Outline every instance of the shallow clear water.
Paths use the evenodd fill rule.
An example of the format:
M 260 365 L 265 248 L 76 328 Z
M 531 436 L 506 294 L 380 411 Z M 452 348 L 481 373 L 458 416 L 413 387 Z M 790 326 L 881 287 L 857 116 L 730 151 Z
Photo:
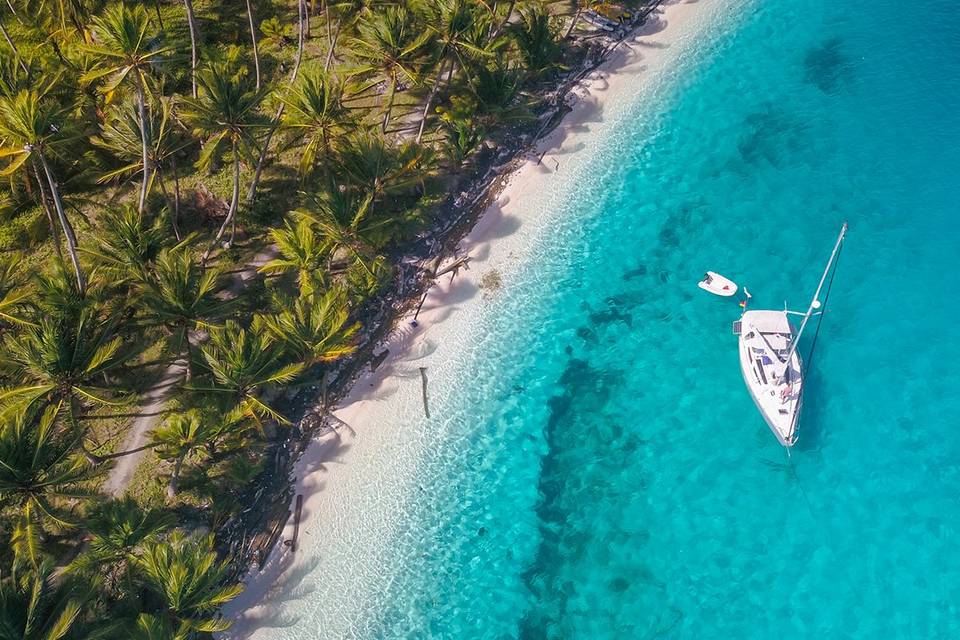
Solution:
M 667 95 L 638 100 L 618 130 L 592 152 L 590 170 L 571 182 L 529 269 L 507 282 L 478 336 L 465 345 L 462 385 L 436 400 L 427 457 L 416 471 L 419 495 L 405 507 L 399 534 L 380 558 L 384 579 L 353 635 L 372 638 L 810 638 L 946 638 L 960 634 L 960 432 L 960 341 L 957 337 L 960 203 L 960 14 L 949 0 L 921 3 L 766 0 L 738 3 L 738 15 L 705 39 Z M 790 461 L 762 421 L 743 387 L 730 323 L 737 315 L 736 301 L 711 297 L 695 287 L 703 271 L 712 268 L 751 288 L 755 307 L 806 306 L 843 219 L 851 225 L 811 369 L 798 444 Z

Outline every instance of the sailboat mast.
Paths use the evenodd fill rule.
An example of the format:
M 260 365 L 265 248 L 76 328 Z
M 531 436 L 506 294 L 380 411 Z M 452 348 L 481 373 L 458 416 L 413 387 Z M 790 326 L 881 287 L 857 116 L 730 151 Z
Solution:
M 836 257 L 848 227 L 847 223 L 844 222 L 830 257 L 820 280 L 818 286 L 807 311 L 804 316 L 799 329 L 791 344 L 786 361 L 788 367 L 791 359 L 798 346 L 800 338 L 810 318 L 814 312 L 820 305 L 819 296 L 828 275 Z

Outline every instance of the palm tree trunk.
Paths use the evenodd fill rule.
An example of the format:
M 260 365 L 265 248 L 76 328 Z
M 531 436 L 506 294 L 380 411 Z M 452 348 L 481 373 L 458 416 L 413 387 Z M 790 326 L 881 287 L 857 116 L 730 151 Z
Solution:
M 17 48 L 6 29 L 2 19 L 0 19 L 0 32 L 2 32 L 3 37 L 12 51 L 13 54 L 24 73 L 29 74 L 29 72 L 19 53 Z
M 258 159 L 254 175 L 248 190 L 246 200 L 247 204 L 252 203 L 257 190 L 266 158 L 272 138 L 280 123 L 286 105 L 281 102 L 265 137 Z M 303 18 L 306 10 L 305 0 L 298 0 L 298 6 L 300 18 L 300 27 L 298 49 L 293 69 L 289 81 L 289 85 L 293 85 L 296 80 L 302 60 L 304 41 L 304 22 Z
M 164 25 L 160 7 L 160 3 L 159 0 L 154 0 L 154 4 L 159 26 L 161 30 L 164 30 Z
M 390 86 L 388 91 L 387 102 L 385 108 L 383 119 L 381 127 L 382 133 L 386 134 L 389 120 L 395 97 L 397 81 L 395 76 L 392 76 L 390 82 Z
M 416 140 L 417 145 L 421 142 L 425 126 L 425 122 L 431 106 L 438 90 L 443 75 L 447 64 L 447 58 L 444 58 L 441 62 L 434 82 L 426 102 L 422 115 Z
M 336 30 L 335 30 L 331 41 L 330 41 L 328 50 L 324 65 L 324 71 L 327 72 L 334 58 L 336 44 L 342 29 L 343 24 L 342 21 L 338 21 Z
M 259 92 L 261 85 L 261 78 L 260 63 L 254 18 L 250 0 L 246 0 L 246 6 L 253 51 L 253 55 L 255 67 L 255 78 L 256 88 Z
M 66 239 L 67 249 L 75 272 L 79 293 L 83 295 L 86 286 L 85 277 L 80 264 L 77 249 L 77 241 L 72 227 L 64 211 L 63 204 L 57 186 L 45 157 L 42 151 L 38 151 L 38 155 L 50 188 L 56 211 Z
M 47 217 L 55 249 L 61 265 L 65 264 L 62 251 L 58 229 L 49 206 L 48 197 L 44 185 L 44 181 L 41 177 L 40 171 L 36 163 L 32 158 L 33 172 L 39 189 L 40 195 L 40 201 Z
M 148 128 L 146 116 L 146 102 L 142 76 L 137 72 L 135 72 L 139 117 L 139 123 L 142 145 L 142 154 L 143 176 L 139 200 L 138 209 L 139 213 L 143 213 L 145 207 L 149 183 L 150 173 L 149 138 L 147 131 Z
M 186 452 L 185 452 L 177 457 L 167 490 L 167 496 L 171 498 L 175 497 L 178 492 L 179 480 Z
M 11 1 L 12 0 L 6 0 L 6 3 L 11 13 L 20 24 L 24 24 L 23 20 L 20 17 Z
M 197 30 L 194 11 L 193 9 L 192 0 L 183 0 L 187 17 L 191 46 L 191 74 L 192 92 L 191 94 L 194 99 L 197 97 L 197 83 L 196 79 L 197 61 Z
M 171 168 L 174 184 L 173 198 L 174 204 L 174 221 L 175 229 L 178 229 L 181 198 L 179 176 L 175 154 L 171 154 Z M 178 235 L 178 240 L 180 239 Z
M 184 326 L 182 336 L 184 350 L 183 351 L 185 358 L 185 367 L 184 382 L 189 383 L 192 379 L 192 345 L 190 339 L 189 327 Z
M 583 9 L 581 2 L 577 2 L 577 6 L 576 11 L 569 27 L 567 31 L 564 36 L 564 40 L 565 39 L 569 38 L 578 22 Z
M 296 63 L 298 66 L 302 58 L 305 40 L 308 34 L 309 26 L 309 22 L 307 12 L 306 0 L 298 0 L 298 15 L 299 21 L 297 62 Z
M 158 167 L 156 173 L 157 178 L 160 186 L 161 192 L 167 201 L 171 216 L 171 223 L 175 237 L 178 242 L 182 239 L 178 226 L 177 215 L 177 204 L 166 188 L 165 177 L 159 166 Z
M 221 240 L 228 227 L 233 229 L 228 243 L 228 247 L 233 242 L 235 233 L 235 226 L 234 221 L 238 205 L 239 195 L 240 159 L 237 140 L 234 138 L 232 142 L 233 174 L 233 185 L 231 201 L 227 215 L 218 232 L 213 240 L 201 258 L 201 265 L 205 264 L 213 250 Z
M 501 23 L 493 30 L 488 39 L 491 40 L 497 36 L 507 25 L 509 22 L 516 4 L 516 0 L 511 0 L 508 9 L 507 13 L 505 17 Z

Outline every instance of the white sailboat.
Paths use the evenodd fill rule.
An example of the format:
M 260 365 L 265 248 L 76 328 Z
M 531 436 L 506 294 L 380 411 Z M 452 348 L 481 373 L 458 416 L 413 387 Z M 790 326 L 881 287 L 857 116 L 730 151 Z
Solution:
M 747 387 L 762 416 L 783 446 L 792 447 L 797 441 L 797 425 L 802 407 L 803 369 L 797 346 L 810 318 L 821 308 L 820 293 L 838 254 L 847 230 L 848 224 L 844 223 L 812 300 L 806 313 L 783 310 L 744 310 L 740 320 L 734 323 L 734 333 L 739 336 L 739 353 L 742 372 Z M 788 315 L 802 316 L 800 327 L 795 331 L 789 320 Z

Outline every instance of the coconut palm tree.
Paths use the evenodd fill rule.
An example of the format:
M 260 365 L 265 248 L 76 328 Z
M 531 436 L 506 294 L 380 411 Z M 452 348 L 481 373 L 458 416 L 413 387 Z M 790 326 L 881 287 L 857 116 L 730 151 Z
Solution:
M 184 463 L 192 459 L 212 458 L 217 451 L 220 444 L 229 441 L 238 446 L 247 431 L 247 421 L 237 412 L 229 412 L 216 415 L 193 409 L 172 416 L 162 425 L 150 433 L 151 441 L 156 447 L 155 452 L 160 459 L 173 461 L 173 467 L 166 495 L 172 498 L 178 493 L 181 474 Z
M 281 123 L 286 104 L 281 100 L 276 113 L 270 122 L 269 127 L 262 143 L 252 179 L 249 186 L 246 199 L 248 205 L 252 203 L 255 197 L 269 149 L 272 138 Z M 299 27 L 297 52 L 287 86 L 293 86 L 297 79 L 303 56 L 306 27 L 308 23 L 307 18 L 305 0 L 298 0 Z
M 378 74 L 387 84 L 387 93 L 383 107 L 382 132 L 386 133 L 392 110 L 397 87 L 400 82 L 417 83 L 416 65 L 426 52 L 425 48 L 431 36 L 430 32 L 416 28 L 413 14 L 402 6 L 393 6 L 380 13 L 362 17 L 358 25 L 359 35 L 350 41 L 350 49 L 361 64 L 354 74 Z
M 4 414 L 20 411 L 39 403 L 57 410 L 65 409 L 72 423 L 80 416 L 85 404 L 119 406 L 127 401 L 122 397 L 117 398 L 115 386 L 107 384 L 107 376 L 137 355 L 140 347 L 136 341 L 125 341 L 120 332 L 121 317 L 117 314 L 109 315 L 92 305 L 88 304 L 77 308 L 64 309 L 60 315 L 44 315 L 36 319 L 33 325 L 25 327 L 15 336 L 7 335 L 3 342 L 3 356 L 13 384 L 0 392 L 0 411 Z
M 186 365 L 186 376 L 188 381 L 192 378 L 193 365 L 191 331 L 210 328 L 213 321 L 225 315 L 233 306 L 233 302 L 221 300 L 220 294 L 226 285 L 218 269 L 203 268 L 195 259 L 192 252 L 187 247 L 176 247 L 161 252 L 148 276 L 138 284 L 140 300 L 147 316 L 156 323 L 166 328 L 177 345 L 176 352 L 184 358 Z
M 280 310 L 277 314 L 264 317 L 265 326 L 275 336 L 286 344 L 293 354 L 309 367 L 317 363 L 334 361 L 354 352 L 357 347 L 355 338 L 361 324 L 349 322 L 349 312 L 346 295 L 339 289 L 332 289 L 322 294 L 302 295 Z
M 276 274 L 295 273 L 300 296 L 311 296 L 324 281 L 324 270 L 327 265 L 327 258 L 322 238 L 316 233 L 316 229 L 309 219 L 298 215 L 296 222 L 286 221 L 284 227 L 271 230 L 270 236 L 280 255 L 260 267 L 259 271 L 266 274 Z
M 304 72 L 296 83 L 280 98 L 287 108 L 282 116 L 282 126 L 286 134 L 286 148 L 301 147 L 299 170 L 302 179 L 308 177 L 320 160 L 329 160 L 339 137 L 356 126 L 355 119 L 342 102 L 343 86 L 336 78 L 316 66 Z
M 55 578 L 53 563 L 49 560 L 26 572 L 15 564 L 8 573 L 0 572 L 0 636 L 6 640 L 61 640 L 65 638 L 80 640 L 94 638 L 97 634 L 95 626 L 84 620 L 84 606 L 94 597 L 95 591 L 91 584 L 72 579 L 64 580 Z
M 337 174 L 346 187 L 364 197 L 369 196 L 372 205 L 379 206 L 387 199 L 408 194 L 418 187 L 423 187 L 425 177 L 430 174 L 434 166 L 435 159 L 428 149 L 414 143 L 407 142 L 396 145 L 390 144 L 381 134 L 370 132 L 354 134 L 345 140 L 336 159 Z
M 228 584 L 229 569 L 227 564 L 218 560 L 214 547 L 212 536 L 189 538 L 178 530 L 164 540 L 148 544 L 144 553 L 136 560 L 136 564 L 147 588 L 162 604 L 158 617 L 165 620 L 171 629 L 177 629 L 179 633 L 197 632 L 208 633 L 222 631 L 229 627 L 229 622 L 215 616 L 221 606 L 235 597 L 242 591 L 242 586 L 234 583 Z
M 189 640 L 192 633 L 189 628 L 182 628 L 180 624 L 176 626 L 167 619 L 154 615 L 142 613 L 131 624 L 128 633 L 127 640 Z
M 338 271 L 338 264 L 346 260 L 345 268 L 341 267 L 339 271 L 345 271 L 349 288 L 362 296 L 375 292 L 391 272 L 383 257 L 377 253 L 374 242 L 380 242 L 390 234 L 384 232 L 396 221 L 389 218 L 379 221 L 371 215 L 371 196 L 367 195 L 361 200 L 352 194 L 333 190 L 314 200 L 310 208 L 301 209 L 296 212 L 299 216 L 309 217 L 316 226 L 323 241 L 323 249 L 328 258 L 328 271 L 334 273 Z
M 194 387 L 195 390 L 225 395 L 237 404 L 237 411 L 253 420 L 260 427 L 265 417 L 286 424 L 290 422 L 276 410 L 260 399 L 260 394 L 276 385 L 291 382 L 304 370 L 303 362 L 289 363 L 282 348 L 282 344 L 265 329 L 260 318 L 256 316 L 250 329 L 246 329 L 234 320 L 227 320 L 224 326 L 211 328 L 209 342 L 201 347 L 204 361 L 212 376 L 212 385 L 204 387 Z
M 142 508 L 133 498 L 125 497 L 102 503 L 92 508 L 85 518 L 84 525 L 88 532 L 87 547 L 69 566 L 71 572 L 89 575 L 98 575 L 109 580 L 114 591 L 126 589 L 129 595 L 134 595 L 132 569 L 133 560 L 142 552 L 144 546 L 156 540 L 174 524 L 173 514 L 153 508 Z
M 536 78 L 547 71 L 558 67 L 557 62 L 562 54 L 562 48 L 559 41 L 559 28 L 555 20 L 548 11 L 538 5 L 526 10 L 521 10 L 521 20 L 511 28 L 511 34 L 519 52 L 529 77 Z
M 227 216 L 201 260 L 204 264 L 229 227 L 231 231 L 227 245 L 232 244 L 235 236 L 235 218 L 239 201 L 241 155 L 250 155 L 258 146 L 253 132 L 267 123 L 258 111 L 265 94 L 254 87 L 245 73 L 239 73 L 228 64 L 216 63 L 201 72 L 198 77 L 200 88 L 198 99 L 184 99 L 182 117 L 192 129 L 195 136 L 204 140 L 198 164 L 199 168 L 209 170 L 225 149 L 229 149 L 232 166 L 232 194 Z
M 83 249 L 83 252 L 91 257 L 96 272 L 103 273 L 114 285 L 132 282 L 143 282 L 149 278 L 152 265 L 166 244 L 166 235 L 159 221 L 139 212 L 135 206 L 127 205 L 105 211 L 98 218 L 98 243 L 95 249 Z
M 153 169 L 148 186 L 149 191 L 155 179 L 159 180 L 161 191 L 168 200 L 171 217 L 171 225 L 177 240 L 181 239 L 178 223 L 180 198 L 179 179 L 176 163 L 176 155 L 191 144 L 178 126 L 174 118 L 170 99 L 160 99 L 156 107 L 148 112 L 147 130 L 149 139 L 148 162 Z M 113 111 L 101 126 L 100 134 L 91 138 L 93 145 L 121 162 L 119 167 L 110 167 L 99 176 L 98 183 L 102 184 L 120 179 L 127 179 L 143 172 L 142 153 L 136 149 L 140 144 L 140 126 L 136 104 L 125 103 Z M 172 174 L 174 185 L 172 197 L 166 186 L 166 173 L 168 166 Z
M 478 56 L 488 56 L 492 55 L 489 51 L 475 46 L 469 37 L 479 23 L 486 20 L 485 15 L 478 12 L 475 5 L 464 0 L 429 0 L 422 3 L 423 20 L 427 32 L 431 34 L 434 54 L 435 77 L 421 116 L 416 142 L 420 144 L 423 134 L 426 120 L 442 79 L 448 71 L 452 74 L 456 65 L 464 66 L 464 56 L 468 53 Z M 447 64 L 453 65 L 448 69 Z
M 86 286 L 85 276 L 79 260 L 76 234 L 66 214 L 58 183 L 54 176 L 48 154 L 55 154 L 58 147 L 72 140 L 66 133 L 67 121 L 67 111 L 49 100 L 44 100 L 45 93 L 37 90 L 21 90 L 11 97 L 0 97 L 0 158 L 7 159 L 7 165 L 0 172 L 0 176 L 10 175 L 22 167 L 32 156 L 38 159 L 52 196 L 57 216 L 63 231 L 80 294 L 84 293 Z
M 83 434 L 79 428 L 69 425 L 57 426 L 56 411 L 51 408 L 45 411 L 27 410 L 10 415 L 0 422 L 0 503 L 3 513 L 13 521 L 11 547 L 17 557 L 35 566 L 40 565 L 43 554 L 41 542 L 43 531 L 56 531 L 75 526 L 74 507 L 97 494 L 90 484 L 99 474 L 80 453 Z
M 86 50 L 94 56 L 98 62 L 97 68 L 85 74 L 82 80 L 87 82 L 103 78 L 108 80 L 99 88 L 103 93 L 112 94 L 124 83 L 131 83 L 136 94 L 141 142 L 142 181 L 138 209 L 142 212 L 145 206 L 152 168 L 150 151 L 151 143 L 147 112 L 146 85 L 146 76 L 151 66 L 156 64 L 170 49 L 163 46 L 159 32 L 152 27 L 147 13 L 141 5 L 127 6 L 124 2 L 107 7 L 103 14 L 93 19 L 93 33 L 96 44 L 87 46 Z

